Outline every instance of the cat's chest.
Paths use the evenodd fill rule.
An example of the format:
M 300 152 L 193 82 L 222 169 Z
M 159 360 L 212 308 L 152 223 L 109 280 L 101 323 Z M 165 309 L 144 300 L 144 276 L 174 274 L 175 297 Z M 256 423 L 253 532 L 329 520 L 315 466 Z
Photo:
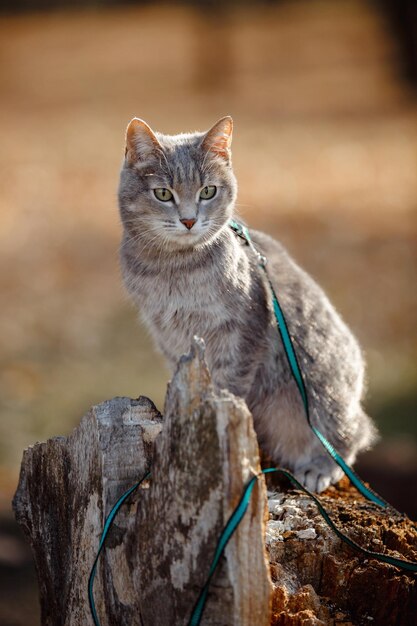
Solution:
M 207 281 L 202 277 L 198 280 L 193 280 L 189 277 L 183 276 L 167 276 L 159 276 L 158 286 L 148 285 L 146 297 L 141 301 L 145 311 L 151 318 L 153 323 L 159 326 L 162 331 L 166 329 L 173 332 L 190 327 L 195 331 L 202 326 L 211 326 L 214 321 L 227 315 L 230 307 L 227 286 L 213 281 Z
M 221 325 L 233 319 L 239 307 L 243 304 L 239 295 L 227 281 L 211 279 L 192 280 L 184 276 L 159 276 L 158 285 L 154 285 L 153 289 L 148 288 L 141 301 L 141 309 L 155 339 L 163 351 L 170 360 L 175 360 L 180 355 L 188 351 L 192 337 L 198 335 L 204 339 L 209 353 L 215 348 L 216 352 L 218 330 Z
M 199 335 L 205 339 L 208 351 L 213 349 L 217 352 L 222 343 L 220 328 L 233 326 L 240 319 L 245 318 L 247 311 L 253 307 L 250 270 L 246 255 L 242 254 L 239 248 L 218 250 L 216 255 L 196 256 L 195 262 L 180 266 L 174 263 L 148 265 L 140 259 L 136 259 L 135 263 L 125 264 L 129 272 L 125 275 L 126 283 L 154 337 L 169 359 L 188 351 L 192 335 Z

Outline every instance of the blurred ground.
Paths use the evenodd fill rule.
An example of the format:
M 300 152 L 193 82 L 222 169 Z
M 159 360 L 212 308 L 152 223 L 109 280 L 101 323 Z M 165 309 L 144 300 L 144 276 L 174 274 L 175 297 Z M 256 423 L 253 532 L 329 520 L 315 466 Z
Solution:
M 191 8 L 164 6 L 0 18 L 0 244 L 2 304 L 0 314 L 2 349 L 0 368 L 0 509 L 5 550 L 0 540 L 1 585 L 6 598 L 16 586 L 12 573 L 26 562 L 8 519 L 23 447 L 37 440 L 68 432 L 92 404 L 116 395 L 149 395 L 161 407 L 168 373 L 141 328 L 120 284 L 117 249 L 120 233 L 115 200 L 125 127 L 132 116 L 144 117 L 153 128 L 169 133 L 208 128 L 220 116 L 231 114 L 235 119 L 234 164 L 240 185 L 239 211 L 252 227 L 268 230 L 283 241 L 298 260 L 319 280 L 362 342 L 369 365 L 368 408 L 385 436 L 384 444 L 361 465 L 385 496 L 400 497 L 399 479 L 391 485 L 393 472 L 412 483 L 417 474 L 417 363 L 415 274 L 417 262 L 417 113 L 415 101 L 396 75 L 395 49 L 382 18 L 363 2 L 319 2 L 308 0 L 204 15 Z M 20 617 L 0 604 L 1 624 L 37 624 L 31 609 Z M 405 492 L 403 508 L 416 514 Z M 22 580 L 21 598 L 32 591 Z

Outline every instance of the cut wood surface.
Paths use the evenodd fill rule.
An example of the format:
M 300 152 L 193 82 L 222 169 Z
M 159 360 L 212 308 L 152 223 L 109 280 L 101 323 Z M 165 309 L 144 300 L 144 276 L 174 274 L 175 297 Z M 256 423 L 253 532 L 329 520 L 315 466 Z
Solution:
M 105 520 L 117 498 L 151 469 L 151 475 L 121 508 L 112 525 L 98 567 L 94 593 L 101 626 L 185 626 L 208 575 L 217 542 L 249 479 L 260 471 L 259 454 L 251 416 L 243 400 L 212 387 L 201 340 L 195 339 L 190 354 L 181 358 L 165 399 L 164 420 L 149 399 L 116 398 L 92 408 L 69 437 L 58 437 L 32 447 L 24 452 L 19 485 L 14 500 L 15 515 L 31 544 L 38 573 L 42 621 L 45 626 L 78 626 L 92 624 L 88 603 L 87 582 Z M 310 498 L 281 484 L 271 486 L 267 513 L 264 477 L 259 478 L 245 516 L 227 546 L 211 582 L 201 626 L 328 626 L 343 625 L 406 626 L 417 623 L 417 589 L 414 576 L 362 555 L 343 544 L 327 526 Z M 340 528 L 363 547 L 417 561 L 417 532 L 408 518 L 383 510 L 364 500 L 345 480 L 323 493 L 322 502 Z

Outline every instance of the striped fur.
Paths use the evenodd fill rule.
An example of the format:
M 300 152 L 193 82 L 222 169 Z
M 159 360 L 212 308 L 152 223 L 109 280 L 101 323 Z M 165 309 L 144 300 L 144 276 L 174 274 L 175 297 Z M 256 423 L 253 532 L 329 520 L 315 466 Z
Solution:
M 194 334 L 205 339 L 207 361 L 215 384 L 244 398 L 252 412 L 260 445 L 276 462 L 293 470 L 302 483 L 312 490 L 320 491 L 341 478 L 341 471 L 326 454 L 308 427 L 298 391 L 290 373 L 276 327 L 268 287 L 252 253 L 226 225 L 233 214 L 237 187 L 231 164 L 230 148 L 232 125 L 231 118 L 223 118 L 208 132 L 169 136 L 154 132 L 141 120 L 132 120 L 127 133 L 126 155 L 121 174 L 119 201 L 123 230 L 121 261 L 124 281 L 160 349 L 173 367 L 180 355 L 188 351 Z M 361 407 L 365 365 L 358 344 L 321 289 L 291 258 L 281 245 L 265 234 L 251 230 L 254 243 L 268 259 L 268 269 L 286 316 L 306 383 L 313 421 L 349 463 L 353 463 L 358 452 L 369 447 L 375 437 L 375 429 Z M 159 186 L 173 192 L 173 202 L 160 202 L 152 192 Z M 205 185 L 215 185 L 218 191 L 212 200 L 199 200 L 199 192 Z M 197 223 L 188 231 L 180 219 L 195 219 Z

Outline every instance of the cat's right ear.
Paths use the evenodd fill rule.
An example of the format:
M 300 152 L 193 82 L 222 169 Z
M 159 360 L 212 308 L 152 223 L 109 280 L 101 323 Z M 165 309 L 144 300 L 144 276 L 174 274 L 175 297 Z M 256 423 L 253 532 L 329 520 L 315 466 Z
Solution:
M 132 164 L 138 164 L 145 163 L 151 159 L 156 153 L 161 151 L 162 149 L 155 135 L 147 123 L 138 118 L 133 118 L 127 127 L 126 136 L 125 158 L 128 163 Z

